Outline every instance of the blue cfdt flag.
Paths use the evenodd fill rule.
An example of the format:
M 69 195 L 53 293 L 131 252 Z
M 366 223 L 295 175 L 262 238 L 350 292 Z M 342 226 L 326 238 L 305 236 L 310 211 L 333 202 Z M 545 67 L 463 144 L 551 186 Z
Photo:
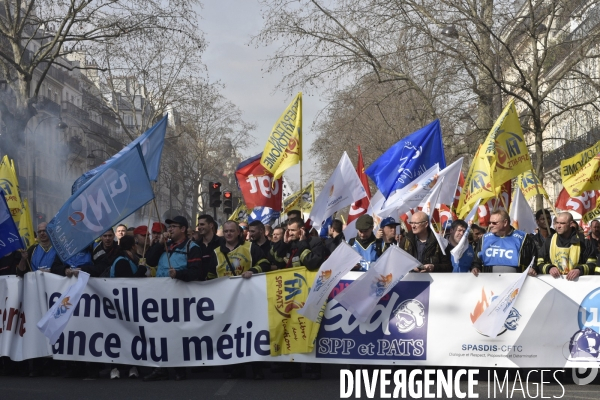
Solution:
M 62 207 L 53 219 L 48 223 L 47 232 L 61 260 L 66 261 L 86 247 L 110 228 L 131 214 L 154 198 L 154 194 L 150 182 L 142 154 L 141 146 L 137 145 L 126 153 L 114 160 L 83 185 Z
M 75 181 L 72 187 L 72 195 L 76 192 L 90 179 L 101 171 L 117 159 L 139 144 L 141 146 L 142 152 L 147 169 L 149 178 L 152 182 L 158 179 L 160 163 L 168 121 L 168 113 L 161 120 L 124 148 L 101 165 L 85 173 Z
M 445 169 L 446 165 L 439 120 L 436 120 L 399 141 L 378 158 L 365 172 L 376 184 L 379 189 L 386 198 L 395 191 L 404 187 L 429 168 L 438 163 L 440 169 Z
M 5 197 L 4 192 L 0 190 L 0 199 L 1 197 L 0 206 L 0 258 L 14 251 L 25 248 L 25 246 L 20 235 L 17 227 L 13 219 Z
M 248 218 L 248 223 L 258 220 L 265 224 L 271 224 L 275 220 L 280 217 L 280 212 L 268 207 L 255 207 L 252 212 Z

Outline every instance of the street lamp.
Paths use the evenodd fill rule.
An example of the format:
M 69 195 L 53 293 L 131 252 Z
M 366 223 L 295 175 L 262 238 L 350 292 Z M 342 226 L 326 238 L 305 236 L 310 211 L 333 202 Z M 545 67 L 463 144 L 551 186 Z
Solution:
M 36 170 L 37 150 L 35 145 L 36 141 L 34 140 L 33 158 L 32 173 L 32 209 L 34 218 L 37 218 L 37 181 Z M 35 128 L 32 132 L 32 135 L 35 139 L 35 135 L 42 122 L 52 119 L 56 119 L 59 121 L 55 128 L 63 131 L 67 129 L 68 125 L 64 123 L 61 117 L 50 116 L 40 120 L 37 124 Z

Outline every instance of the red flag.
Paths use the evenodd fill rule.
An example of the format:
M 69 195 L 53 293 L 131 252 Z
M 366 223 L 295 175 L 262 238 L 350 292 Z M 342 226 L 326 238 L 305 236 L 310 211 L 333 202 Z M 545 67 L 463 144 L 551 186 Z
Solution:
M 582 215 L 582 216 L 591 211 L 596 210 L 598 196 L 600 196 L 600 191 L 596 190 L 587 191 L 576 197 L 571 197 L 565 189 L 563 188 L 558 197 L 555 204 L 555 207 L 561 210 L 572 210 Z
M 455 211 L 458 206 L 459 201 L 465 181 L 464 173 L 461 170 L 459 177 L 459 179 L 454 200 L 452 207 Z
M 282 209 L 282 178 L 272 182 L 273 176 L 267 169 L 260 164 L 262 153 L 239 164 L 235 172 L 237 181 L 243 196 L 246 207 L 252 209 L 259 206 L 271 208 L 278 211 Z
M 364 163 L 360 146 L 358 146 L 358 154 L 357 173 L 359 178 L 365 189 L 367 196 L 359 200 L 352 204 L 348 214 L 347 224 L 357 219 L 362 215 L 366 214 L 370 203 L 371 194 L 367 176 L 365 173 Z

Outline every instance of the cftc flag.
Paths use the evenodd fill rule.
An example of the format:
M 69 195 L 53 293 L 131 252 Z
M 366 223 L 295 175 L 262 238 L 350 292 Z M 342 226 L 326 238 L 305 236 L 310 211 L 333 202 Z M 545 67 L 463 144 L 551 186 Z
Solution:
M 364 197 L 366 192 L 346 152 L 344 152 L 336 168 L 317 198 L 315 202 L 309 218 L 312 220 L 314 229 L 319 230 L 324 220 L 343 208 Z
M 72 187 L 72 195 L 76 192 L 88 181 L 94 176 L 106 168 L 120 157 L 126 154 L 136 146 L 140 145 L 148 176 L 151 181 L 156 181 L 158 178 L 161 158 L 168 121 L 168 113 L 158 122 L 144 133 L 129 144 L 116 154 L 99 166 L 85 173 L 75 181 Z
M 302 93 L 300 92 L 288 106 L 273 127 L 262 154 L 261 163 L 274 177 L 274 179 L 279 179 L 286 169 L 296 164 L 302 160 Z
M 21 209 L 22 205 L 19 190 L 18 180 L 15 171 L 14 166 L 9 158 L 5 154 L 0 165 L 0 188 L 4 193 L 12 217 L 16 224 L 19 223 L 21 216 Z
M 504 325 L 522 288 L 524 282 L 532 265 L 535 260 L 535 257 L 529 266 L 514 283 L 505 289 L 500 295 L 496 297 L 477 319 L 474 323 L 475 328 L 479 333 L 492 338 L 496 338 L 501 331 Z
M 28 199 L 23 200 L 23 206 L 21 218 L 18 225 L 19 233 L 25 245 L 25 248 L 28 248 L 36 242 L 33 225 L 29 208 Z
M 317 273 L 317 277 L 314 282 L 304 305 L 298 312 L 300 314 L 313 321 L 317 321 L 322 308 L 332 290 L 339 282 L 354 266 L 360 262 L 361 256 L 350 246 L 346 243 L 342 241 L 338 247 L 334 250 L 326 261 L 322 264 Z
M 54 345 L 61 335 L 70 319 L 74 309 L 77 305 L 90 277 L 88 273 L 79 270 L 77 282 L 68 288 L 40 320 L 37 324 L 38 329 L 48 338 L 50 344 Z
M 334 298 L 355 316 L 358 321 L 363 322 L 368 322 L 372 313 L 380 299 L 388 293 L 398 282 L 404 278 L 408 272 L 422 264 L 403 250 L 396 246 L 390 246 L 376 262 L 372 264 L 368 271 L 352 283 Z
M 86 247 L 110 228 L 131 214 L 155 197 L 146 170 L 140 146 L 138 145 L 108 164 L 78 190 L 61 208 L 52 220 L 47 224 L 47 232 L 61 260 L 66 261 Z
M 12 217 L 3 191 L 0 190 L 0 258 L 14 251 L 26 248 L 23 242 L 16 225 Z
M 533 213 L 531 209 L 519 187 L 516 187 L 512 203 L 511 203 L 509 215 L 511 220 L 511 224 L 517 229 L 533 235 L 538 227 Z
M 429 168 L 437 163 L 441 169 L 446 167 L 440 124 L 440 120 L 436 120 L 399 141 L 395 144 L 370 165 L 366 172 L 386 198 L 395 191 L 406 186 Z

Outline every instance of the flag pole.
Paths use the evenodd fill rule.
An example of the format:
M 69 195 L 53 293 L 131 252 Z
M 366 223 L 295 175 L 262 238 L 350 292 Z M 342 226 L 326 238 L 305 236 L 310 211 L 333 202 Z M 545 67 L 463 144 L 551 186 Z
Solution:
M 150 232 L 149 234 L 148 229 L 150 228 L 150 224 L 153 210 L 152 207 L 150 207 L 148 219 L 147 230 L 147 235 L 150 234 L 152 233 Z M 143 253 L 142 255 L 145 262 L 145 255 L 147 242 L 148 240 L 146 239 L 144 242 Z M 161 231 L 162 229 L 162 224 L 161 226 Z M 147 236 L 145 237 L 147 238 Z
M 163 226 L 155 198 L 152 199 L 152 200 L 154 204 L 156 212 L 157 212 L 157 218 L 158 218 L 161 229 L 161 236 L 163 236 L 164 230 L 163 231 Z M 172 267 L 170 263 L 170 256 L 169 254 L 167 245 L 166 240 L 165 240 L 164 244 L 167 257 L 168 265 L 169 265 L 169 269 L 172 269 Z

